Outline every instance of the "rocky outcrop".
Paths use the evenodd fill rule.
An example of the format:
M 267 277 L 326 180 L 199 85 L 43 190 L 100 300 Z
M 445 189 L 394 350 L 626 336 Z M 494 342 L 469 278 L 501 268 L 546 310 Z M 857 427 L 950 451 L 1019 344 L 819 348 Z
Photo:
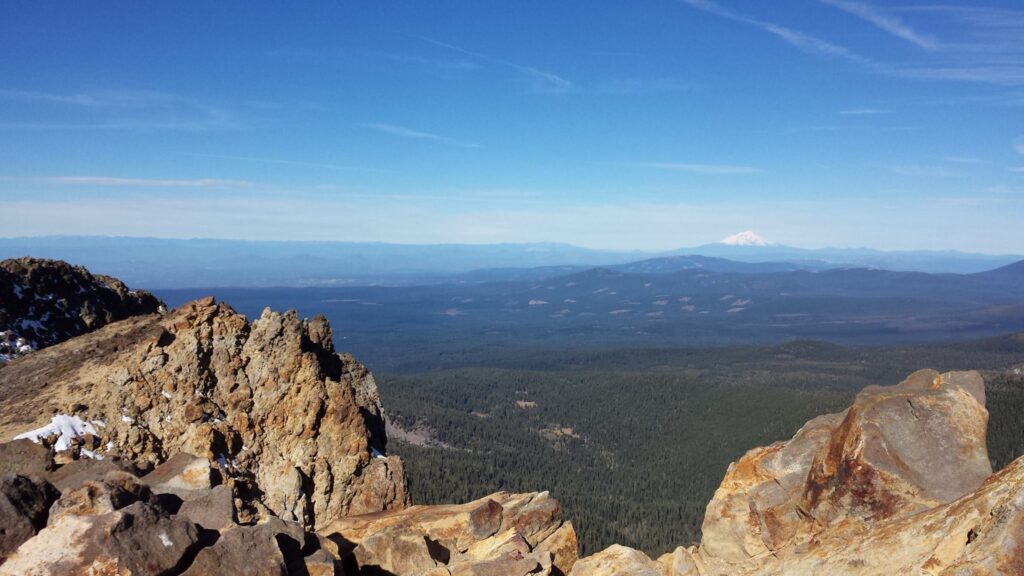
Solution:
M 414 506 L 403 510 L 370 515 L 340 518 L 319 532 L 338 544 L 343 560 L 351 572 L 433 576 L 484 574 L 508 575 L 545 574 L 568 574 L 577 558 L 576 536 L 571 524 L 561 520 L 561 505 L 546 493 L 515 494 L 497 493 L 476 501 L 459 505 Z
M 1024 460 L 1019 460 L 993 476 L 987 456 L 984 382 L 976 372 L 939 373 L 923 369 L 893 387 L 870 387 L 861 392 L 847 412 L 813 418 L 791 440 L 752 450 L 731 466 L 706 511 L 701 545 L 664 555 L 658 562 L 666 576 L 888 575 L 892 574 L 981 575 L 1024 574 Z M 575 576 L 617 573 L 606 566 L 629 562 L 642 566 L 644 560 L 620 551 L 598 553 L 599 563 L 578 562 Z
M 145 469 L 164 462 L 176 454 L 199 456 L 240 498 L 239 519 L 245 521 L 273 515 L 312 528 L 322 527 L 343 516 L 405 507 L 407 499 L 401 460 L 387 456 L 382 411 L 372 375 L 349 355 L 337 354 L 333 347 L 330 328 L 322 317 L 306 322 L 292 312 L 281 314 L 268 310 L 251 323 L 227 306 L 205 298 L 166 314 L 134 317 L 40 351 L 0 369 L 0 394 L 6 401 L 0 416 L 0 439 L 23 437 L 51 446 L 59 463 L 85 456 L 120 456 Z
M 84 268 L 72 266 L 62 261 L 27 258 L 0 260 L 0 365 L 35 350 L 56 344 L 119 320 L 138 315 L 157 313 L 164 305 L 148 292 L 128 289 L 122 282 L 112 277 L 92 274 Z

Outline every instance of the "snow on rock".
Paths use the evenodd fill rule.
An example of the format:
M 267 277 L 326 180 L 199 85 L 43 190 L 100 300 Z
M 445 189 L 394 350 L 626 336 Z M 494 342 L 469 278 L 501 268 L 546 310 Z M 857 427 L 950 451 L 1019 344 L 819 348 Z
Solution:
M 38 429 L 23 433 L 13 439 L 28 439 L 39 444 L 43 439 L 58 435 L 57 441 L 53 445 L 56 452 L 68 450 L 71 446 L 73 439 L 82 437 L 86 434 L 98 435 L 92 423 L 84 421 L 76 415 L 58 414 L 53 416 L 50 423 Z M 88 455 L 87 451 L 83 450 L 83 454 Z

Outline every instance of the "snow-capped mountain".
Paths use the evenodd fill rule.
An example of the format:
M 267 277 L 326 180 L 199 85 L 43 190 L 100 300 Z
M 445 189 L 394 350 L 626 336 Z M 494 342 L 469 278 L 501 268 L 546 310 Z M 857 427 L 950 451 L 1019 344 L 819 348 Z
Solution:
M 772 244 L 767 240 L 752 231 L 748 230 L 731 235 L 721 240 L 720 244 L 735 246 L 768 246 Z

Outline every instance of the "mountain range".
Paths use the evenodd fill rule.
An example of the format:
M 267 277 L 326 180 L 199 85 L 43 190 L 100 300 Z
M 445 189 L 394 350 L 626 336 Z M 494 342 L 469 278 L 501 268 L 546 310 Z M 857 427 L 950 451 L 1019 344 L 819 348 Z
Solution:
M 1021 260 L 1024 256 L 979 254 L 950 251 L 888 251 L 836 248 L 805 249 L 773 244 L 749 231 L 710 244 L 661 252 L 597 250 L 557 243 L 423 245 L 345 242 L 299 242 L 140 238 L 91 236 L 0 238 L 0 258 L 31 256 L 72 261 L 144 288 L 402 285 L 429 284 L 537 277 L 594 267 L 659 267 L 663 270 L 706 267 L 719 271 L 813 270 L 858 267 L 937 273 L 972 273 L 993 269 Z M 741 263 L 759 265 L 744 269 Z

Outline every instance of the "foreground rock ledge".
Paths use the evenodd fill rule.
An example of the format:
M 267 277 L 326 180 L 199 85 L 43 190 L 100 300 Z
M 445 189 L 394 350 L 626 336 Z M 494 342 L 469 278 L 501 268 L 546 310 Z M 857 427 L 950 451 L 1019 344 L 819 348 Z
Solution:
M 274 515 L 315 530 L 343 516 L 405 507 L 407 499 L 402 462 L 396 457 L 387 457 L 382 410 L 371 373 L 349 355 L 334 352 L 330 327 L 321 316 L 307 322 L 292 312 L 281 314 L 267 310 L 251 323 L 229 307 L 208 298 L 187 304 L 167 314 L 152 314 L 128 319 L 29 355 L 0 369 L 0 396 L 5 400 L 0 416 L 0 440 L 45 426 L 54 413 L 88 425 L 94 433 L 84 434 L 72 448 L 101 456 L 119 455 L 145 468 L 163 462 L 176 453 L 194 454 L 209 460 L 240 499 L 240 520 Z

